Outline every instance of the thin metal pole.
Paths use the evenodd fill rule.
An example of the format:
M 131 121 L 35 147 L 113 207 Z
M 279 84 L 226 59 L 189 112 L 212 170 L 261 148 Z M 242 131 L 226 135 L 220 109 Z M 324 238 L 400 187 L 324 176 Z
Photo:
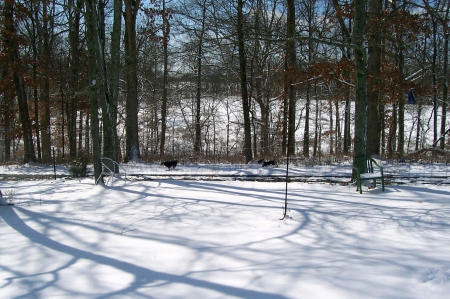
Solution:
M 56 176 L 56 162 L 55 153 L 55 149 L 53 146 L 53 159 L 54 173 L 54 177 L 55 181 L 57 179 Z
M 287 150 L 286 163 L 286 177 L 285 194 L 285 203 L 284 207 L 283 216 L 280 220 L 284 220 L 286 216 L 287 212 L 287 196 L 288 186 L 289 168 L 289 146 Z

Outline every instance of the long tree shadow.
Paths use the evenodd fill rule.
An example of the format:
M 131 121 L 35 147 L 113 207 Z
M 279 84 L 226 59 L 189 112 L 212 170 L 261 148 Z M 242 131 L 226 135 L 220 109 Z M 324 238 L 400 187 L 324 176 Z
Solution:
M 418 244 L 431 240 L 423 233 L 433 233 L 432 238 L 448 236 L 448 221 L 444 221 L 446 206 L 431 206 L 425 209 L 419 200 L 425 198 L 433 202 L 444 202 L 450 192 L 418 188 L 404 190 L 400 187 L 390 187 L 391 194 L 385 198 L 379 198 L 387 192 L 366 192 L 363 197 L 347 188 L 321 187 L 302 190 L 301 184 L 293 184 L 296 188 L 289 197 L 289 208 L 293 216 L 289 220 L 289 229 L 284 229 L 275 234 L 264 234 L 257 238 L 245 239 L 237 245 L 232 242 L 202 242 L 205 238 L 191 238 L 185 234 L 170 235 L 167 231 L 158 229 L 133 231 L 133 237 L 175 244 L 188 247 L 195 251 L 200 262 L 202 252 L 214 253 L 215 257 L 226 256 L 238 260 L 251 260 L 255 270 L 265 268 L 266 273 L 281 275 L 276 270 L 282 269 L 305 281 L 317 273 L 327 273 L 319 278 L 328 284 L 357 293 L 364 299 L 364 291 L 374 283 L 363 276 L 354 277 L 342 275 L 340 267 L 348 267 L 359 273 L 365 267 L 361 260 L 369 260 L 371 269 L 383 270 L 389 268 L 404 275 L 421 269 L 414 265 L 419 261 L 428 265 L 436 265 L 446 261 L 440 256 L 431 255 L 425 250 L 411 250 L 406 246 L 387 243 L 389 236 L 382 236 L 384 230 L 393 234 L 392 226 L 401 232 L 393 235 L 397 237 L 405 234 L 413 238 L 419 237 Z M 99 188 L 89 202 L 99 200 L 94 206 L 89 203 L 87 211 L 101 207 L 109 207 L 107 215 L 121 215 L 122 219 L 108 229 L 106 221 L 96 225 L 84 222 L 74 224 L 104 233 L 115 233 L 114 228 L 127 227 L 134 228 L 136 222 L 151 219 L 153 227 L 157 221 L 164 224 L 160 228 L 198 218 L 209 220 L 206 227 L 215 227 L 234 219 L 231 213 L 220 213 L 230 207 L 244 215 L 252 215 L 252 210 L 257 209 L 259 216 L 271 215 L 271 210 L 278 215 L 275 207 L 285 188 L 264 188 L 264 183 L 254 187 L 207 182 L 187 182 L 171 181 L 162 183 L 135 186 Z M 132 282 L 125 287 L 98 296 L 98 298 L 129 296 L 142 296 L 142 288 L 155 289 L 159 286 L 174 286 L 180 283 L 199 289 L 210 290 L 237 297 L 254 298 L 284 298 L 283 296 L 244 290 L 189 277 L 200 272 L 193 266 L 187 268 L 193 272 L 176 275 L 155 271 L 133 264 L 123 268 L 126 258 L 110 258 L 98 253 L 94 254 L 78 248 L 89 243 L 78 243 L 77 248 L 67 246 L 48 238 L 51 234 L 37 232 L 21 219 L 26 216 L 43 226 L 50 225 L 61 230 L 60 224 L 69 225 L 67 217 L 60 219 L 54 216 L 21 209 L 19 214 L 4 215 L 11 218 L 8 224 L 31 241 L 70 255 L 71 259 L 57 269 L 46 272 L 55 275 L 41 290 L 58 281 L 58 273 L 83 258 L 132 275 Z M 384 294 L 406 292 L 401 286 L 378 283 L 378 287 L 387 290 Z M 130 211 L 143 211 L 141 215 L 133 217 L 133 223 L 128 223 L 124 217 Z M 278 243 L 277 250 L 267 251 L 265 245 L 273 245 L 272 241 Z M 207 275 L 219 269 L 203 268 L 203 275 Z M 219 271 L 237 271 L 236 268 L 226 266 Z M 244 225 L 242 233 L 255 231 Z M 118 198 L 122 204 L 113 204 L 113 198 Z M 433 223 L 424 218 L 429 215 L 433 216 Z M 348 278 L 359 283 L 349 285 Z M 398 298 L 390 296 L 380 296 L 380 298 Z M 225 197 L 214 196 L 218 193 Z M 76 213 L 81 213 L 77 206 Z M 83 234 L 77 233 L 81 239 Z
M 248 290 L 231 286 L 188 277 L 181 275 L 170 274 L 152 270 L 136 265 L 127 263 L 126 267 L 121 267 L 125 262 L 116 259 L 76 248 L 60 243 L 33 229 L 26 224 L 12 208 L 6 213 L 1 214 L 4 221 L 12 228 L 35 244 L 39 244 L 45 247 L 61 253 L 67 254 L 73 257 L 68 264 L 52 271 L 56 278 L 59 271 L 70 266 L 77 260 L 83 259 L 103 265 L 112 267 L 120 271 L 124 271 L 134 276 L 134 281 L 125 288 L 98 296 L 97 298 L 107 298 L 117 295 L 127 295 L 136 294 L 139 288 L 143 287 L 151 283 L 160 282 L 170 283 L 174 284 L 177 283 L 214 291 L 219 292 L 226 295 L 244 298 L 287 298 L 281 295 L 262 292 L 254 290 Z M 23 297 L 31 296 L 34 294 L 27 294 Z

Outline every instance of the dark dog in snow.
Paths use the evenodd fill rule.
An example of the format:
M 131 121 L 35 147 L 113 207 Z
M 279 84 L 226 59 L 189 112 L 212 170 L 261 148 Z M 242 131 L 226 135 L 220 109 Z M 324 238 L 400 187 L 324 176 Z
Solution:
M 270 160 L 266 161 L 263 159 L 262 159 L 257 162 L 263 166 L 261 167 L 266 167 L 271 165 L 276 166 L 278 166 L 275 160 Z
M 160 164 L 166 166 L 170 171 L 170 168 L 176 169 L 175 168 L 177 165 L 178 161 L 176 160 L 172 160 L 170 161 L 166 161 L 160 162 L 162 163 Z

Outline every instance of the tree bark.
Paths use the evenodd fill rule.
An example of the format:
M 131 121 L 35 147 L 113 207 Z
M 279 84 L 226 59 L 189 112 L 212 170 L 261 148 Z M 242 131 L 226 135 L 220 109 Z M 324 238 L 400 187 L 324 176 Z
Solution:
M 295 136 L 296 104 L 296 95 L 294 82 L 295 80 L 296 65 L 295 36 L 295 0 L 287 0 L 287 21 L 286 36 L 287 40 L 286 47 L 286 54 L 285 69 L 287 77 L 287 82 L 288 106 L 289 110 L 288 115 L 288 155 L 295 155 Z
M 197 155 L 201 153 L 201 102 L 202 80 L 202 68 L 203 46 L 203 40 L 205 32 L 206 6 L 206 1 L 203 1 L 202 9 L 201 28 L 198 34 L 198 40 L 197 63 L 197 81 L 196 100 L 195 133 L 195 139 L 194 150 Z
M 398 93 L 398 135 L 397 152 L 400 157 L 404 157 L 405 139 L 405 101 L 403 93 Z M 397 37 L 398 51 L 397 61 L 398 77 L 398 83 L 403 84 L 405 80 L 404 72 L 405 64 L 405 59 L 404 55 L 405 45 L 403 38 L 404 32 L 404 24 L 399 24 L 400 28 L 399 26 Z M 406 2 L 404 2 L 401 9 L 404 11 L 405 10 Z
M 80 45 L 81 47 L 80 34 L 81 8 L 83 7 L 83 0 L 70 0 L 68 4 L 69 10 L 69 36 L 70 58 L 71 62 L 69 88 L 70 92 L 68 101 L 67 118 L 67 127 L 69 143 L 69 159 L 72 160 L 76 158 L 77 154 L 77 146 L 76 142 L 77 138 L 76 134 L 76 130 L 78 103 L 77 93 L 80 88 L 80 84 L 79 80 L 81 68 L 81 56 Z
M 125 162 L 140 161 L 139 135 L 138 116 L 138 106 L 137 87 L 138 82 L 137 73 L 137 59 L 136 36 L 136 19 L 140 3 L 140 0 L 125 0 L 125 53 L 126 75 L 126 90 L 127 94 L 126 103 L 126 118 L 125 122 L 126 130 L 126 145 Z
M 104 131 L 104 145 L 110 144 L 109 153 L 105 152 L 104 156 L 111 158 L 115 161 L 119 161 L 118 152 L 119 148 L 118 144 L 117 125 L 117 111 L 119 92 L 120 66 L 120 44 L 121 32 L 122 4 L 122 0 L 114 0 L 113 27 L 111 34 L 111 67 L 110 78 L 109 101 L 108 105 L 105 105 L 105 110 L 103 113 L 107 119 L 108 127 Z
M 102 74 L 102 69 L 100 54 L 101 43 L 99 41 L 99 21 L 97 13 L 98 0 L 86 0 L 85 6 L 86 10 L 85 16 L 86 24 L 86 36 L 88 52 L 89 82 L 90 119 L 90 128 L 92 140 L 92 146 L 94 170 L 94 179 L 95 183 L 101 175 L 101 164 L 100 160 L 101 150 L 100 141 L 99 118 L 98 114 L 99 106 L 99 97 L 103 96 L 102 87 L 103 82 L 101 82 Z
M 381 29 L 379 29 L 381 22 L 382 0 L 369 0 L 369 16 L 368 21 L 370 32 L 368 39 L 369 48 L 368 53 L 368 58 L 367 103 L 367 123 L 369 124 L 367 127 L 367 143 L 366 154 L 367 156 L 378 155 L 380 154 L 380 104 L 381 67 Z
M 440 144 L 440 148 L 443 149 L 445 148 L 445 136 L 447 115 L 448 99 L 448 78 L 449 56 L 449 42 L 450 34 L 449 30 L 448 25 L 449 20 L 448 19 L 449 9 L 450 5 L 447 5 L 446 17 L 444 19 L 442 23 L 444 36 L 444 49 L 443 56 L 444 54 L 443 63 L 443 73 L 442 106 L 441 128 L 440 133 L 442 137 Z
M 119 76 L 119 66 L 120 56 L 119 52 L 120 42 L 121 14 L 122 2 L 116 0 L 114 4 L 113 23 L 113 29 L 111 33 L 111 44 L 110 48 L 111 54 L 111 72 L 107 75 L 106 62 L 106 58 L 105 47 L 106 49 L 105 18 L 104 13 L 105 1 L 99 0 L 99 13 L 98 17 L 99 31 L 98 42 L 99 46 L 98 51 L 98 57 L 99 87 L 100 105 L 102 112 L 102 116 L 103 124 L 102 128 L 103 144 L 103 156 L 118 162 L 117 115 L 118 86 Z M 117 172 L 118 168 L 113 170 Z M 109 78 L 109 86 L 107 78 Z
M 167 17 L 166 12 L 166 2 L 167 1 L 163 0 L 163 89 L 161 109 L 161 124 L 160 147 L 160 158 L 164 160 L 165 150 L 166 137 L 167 123 L 167 112 L 168 90 L 168 46 L 170 30 L 170 24 Z
M 37 151 L 37 159 L 38 163 L 42 163 L 41 138 L 40 130 L 39 113 L 39 109 L 38 80 L 38 73 L 37 69 L 38 59 L 38 32 L 37 28 L 41 26 L 37 25 L 39 17 L 39 3 L 31 3 L 31 11 L 33 12 L 33 16 L 31 20 L 31 38 L 33 58 L 33 78 L 34 84 L 33 88 L 34 108 L 34 116 L 35 128 Z
M 355 129 L 354 152 L 354 159 L 366 155 L 367 112 L 367 77 L 366 56 L 364 38 L 364 32 L 366 21 L 366 6 L 367 0 L 355 0 L 354 3 L 355 7 L 354 22 L 354 27 L 352 39 L 354 46 L 353 52 L 355 61 L 355 68 L 356 76 L 355 87 L 356 91 L 355 102 Z
M 303 154 L 306 158 L 310 156 L 310 121 L 311 101 L 311 90 L 309 82 L 307 84 L 305 110 L 305 122 L 304 133 L 303 150 Z
M 239 60 L 240 70 L 239 70 L 241 90 L 241 95 L 243 108 L 244 126 L 244 147 L 243 151 L 245 158 L 246 163 L 250 162 L 252 159 L 251 132 L 250 115 L 250 105 L 248 95 L 247 85 L 246 66 L 246 59 L 244 37 L 244 27 L 243 4 L 243 0 L 238 0 L 237 15 L 237 30 L 238 42 Z

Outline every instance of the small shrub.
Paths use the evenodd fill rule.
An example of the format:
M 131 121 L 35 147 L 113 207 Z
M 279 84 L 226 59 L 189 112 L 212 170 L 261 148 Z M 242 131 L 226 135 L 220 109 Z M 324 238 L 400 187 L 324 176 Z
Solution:
M 80 153 L 78 158 L 70 162 L 69 165 L 68 169 L 71 176 L 79 178 L 80 177 L 85 177 L 87 173 L 87 164 L 88 160 L 86 155 L 84 153 Z
M 5 193 L 1 195 L 4 197 L 5 201 L 8 205 L 14 204 L 15 194 L 14 190 L 10 189 L 3 192 Z M 0 192 L 1 194 L 1 190 Z

